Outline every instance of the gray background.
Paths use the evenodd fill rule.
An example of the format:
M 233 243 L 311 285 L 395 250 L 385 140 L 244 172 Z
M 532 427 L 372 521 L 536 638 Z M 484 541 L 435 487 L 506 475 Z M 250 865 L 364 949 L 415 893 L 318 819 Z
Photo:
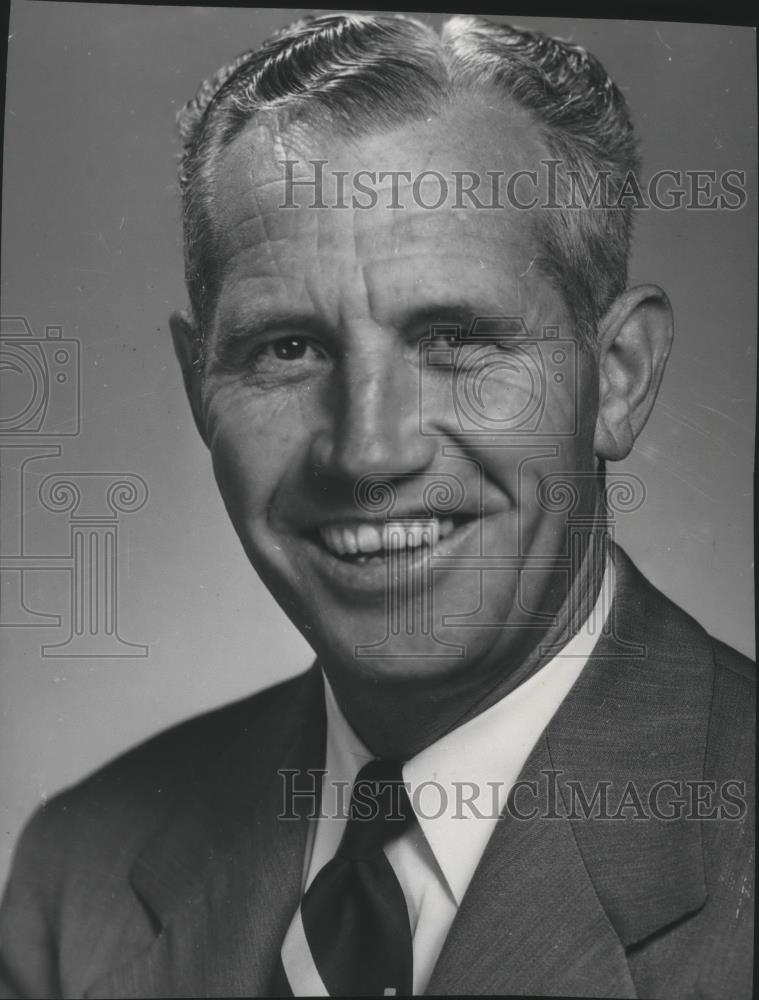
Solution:
M 120 522 L 119 629 L 124 639 L 149 645 L 149 656 L 139 659 L 43 659 L 40 644 L 64 640 L 67 629 L 0 629 L 3 652 L 0 699 L 0 884 L 22 821 L 40 800 L 126 747 L 175 721 L 254 691 L 306 667 L 311 653 L 249 568 L 218 498 L 207 457 L 192 424 L 168 338 L 167 315 L 184 302 L 173 116 L 205 76 L 297 15 L 292 11 L 16 3 L 11 14 L 3 192 L 3 314 L 25 314 L 38 334 L 53 323 L 81 342 L 82 431 L 28 483 L 27 516 L 34 519 L 35 552 L 66 553 L 67 519 L 40 510 L 33 493 L 42 473 L 75 470 L 134 472 L 150 486 L 149 504 Z M 642 509 L 619 522 L 618 537 L 645 574 L 715 634 L 748 654 L 753 654 L 752 487 L 756 329 L 756 82 L 754 37 L 751 29 L 667 23 L 504 17 L 570 38 L 597 54 L 627 95 L 642 136 L 646 169 L 746 169 L 751 201 L 741 212 L 640 212 L 632 278 L 659 282 L 671 295 L 676 317 L 676 343 L 656 410 L 631 459 L 620 466 L 643 479 L 648 497 Z M 30 573 L 28 598 L 38 610 L 68 615 L 67 574 Z M 5 518 L 15 518 L 14 498 L 5 496 Z

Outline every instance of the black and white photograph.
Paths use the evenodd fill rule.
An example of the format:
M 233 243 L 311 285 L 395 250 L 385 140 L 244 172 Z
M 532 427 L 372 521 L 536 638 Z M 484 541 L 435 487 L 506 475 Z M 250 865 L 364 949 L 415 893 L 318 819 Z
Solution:
M 91 998 L 465 995 L 750 1000 L 754 981 L 755 703 L 754 483 L 757 361 L 757 40 L 749 20 L 657 17 L 545 15 L 524 5 L 495 13 L 11 1 L 3 134 L 0 384 L 0 998 Z

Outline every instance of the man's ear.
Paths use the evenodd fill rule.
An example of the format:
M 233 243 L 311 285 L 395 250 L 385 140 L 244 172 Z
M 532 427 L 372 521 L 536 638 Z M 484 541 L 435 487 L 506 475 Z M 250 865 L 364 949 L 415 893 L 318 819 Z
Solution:
M 201 399 L 202 363 L 201 349 L 202 341 L 190 316 L 185 311 L 175 311 L 170 317 L 169 322 L 175 353 L 181 368 L 186 392 L 197 428 L 203 440 L 207 444 Z
M 655 401 L 671 346 L 673 334 L 673 317 L 668 298 L 661 289 L 653 285 L 645 285 L 627 290 L 615 300 L 600 324 L 597 352 L 599 377 L 599 404 L 594 443 L 596 455 L 605 460 L 620 460 L 627 456 L 646 422 Z

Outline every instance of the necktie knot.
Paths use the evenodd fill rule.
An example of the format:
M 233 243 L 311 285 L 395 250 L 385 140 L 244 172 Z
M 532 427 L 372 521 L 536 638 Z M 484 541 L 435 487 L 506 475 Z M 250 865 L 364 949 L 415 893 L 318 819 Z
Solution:
M 392 760 L 374 759 L 364 766 L 356 777 L 351 796 L 348 821 L 338 851 L 338 856 L 353 860 L 367 859 L 379 853 L 390 841 L 403 834 L 414 820 L 414 812 L 403 781 L 401 765 Z

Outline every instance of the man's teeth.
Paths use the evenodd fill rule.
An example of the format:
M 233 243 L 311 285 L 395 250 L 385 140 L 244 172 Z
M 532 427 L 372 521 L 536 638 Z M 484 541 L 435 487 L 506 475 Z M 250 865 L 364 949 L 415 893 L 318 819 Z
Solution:
M 379 525 L 372 523 L 332 524 L 320 527 L 319 532 L 324 545 L 334 554 L 339 556 L 368 555 L 389 550 L 414 549 L 426 545 L 432 548 L 443 538 L 453 530 L 454 524 L 452 517 L 440 520 L 432 519 L 416 522 L 398 522 Z

